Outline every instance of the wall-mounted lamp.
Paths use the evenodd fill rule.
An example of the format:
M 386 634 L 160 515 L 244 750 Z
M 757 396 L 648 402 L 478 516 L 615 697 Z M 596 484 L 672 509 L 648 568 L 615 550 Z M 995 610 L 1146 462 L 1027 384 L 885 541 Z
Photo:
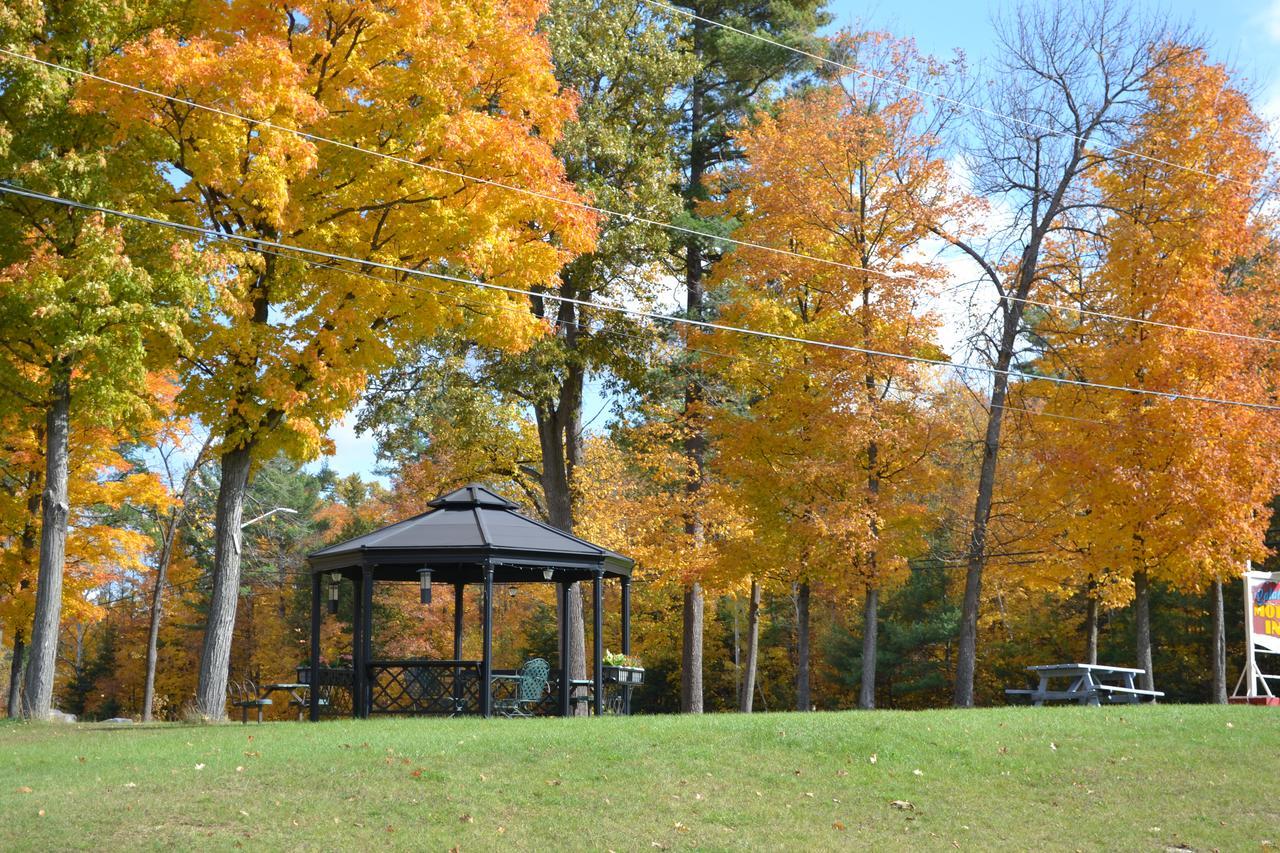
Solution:
M 431 604 L 431 589 L 432 581 L 431 574 L 431 569 L 425 567 L 419 570 L 420 584 L 420 604 Z
M 328 596 L 328 611 L 330 615 L 336 615 L 338 611 L 338 607 L 340 592 L 340 583 L 343 576 L 338 572 L 333 572 L 329 574 L 330 582 Z

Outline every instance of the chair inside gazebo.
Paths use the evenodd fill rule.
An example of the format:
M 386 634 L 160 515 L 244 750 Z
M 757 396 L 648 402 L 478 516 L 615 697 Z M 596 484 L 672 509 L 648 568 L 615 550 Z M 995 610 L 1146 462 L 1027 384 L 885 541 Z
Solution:
M 516 505 L 483 486 L 472 484 L 431 501 L 431 511 L 309 554 L 312 575 L 311 654 L 305 677 L 311 688 L 310 719 L 336 715 L 367 717 L 372 714 L 517 716 L 570 715 L 581 702 L 598 715 L 607 708 L 629 713 L 631 685 L 617 685 L 607 698 L 603 661 L 603 583 L 612 578 L 621 582 L 620 644 L 623 654 L 630 654 L 630 559 L 521 514 Z M 560 613 L 565 612 L 572 583 L 589 582 L 592 590 L 592 670 L 590 679 L 565 679 L 559 664 L 568 658 L 568 638 L 563 619 L 559 620 L 559 653 L 555 668 L 532 661 L 514 671 L 493 668 L 495 585 L 555 584 Z M 373 658 L 373 589 L 375 583 L 417 583 L 425 605 L 442 584 L 453 591 L 453 657 L 446 660 Z M 349 582 L 353 588 L 351 666 L 315 666 L 321 656 L 320 629 L 327 584 L 330 614 L 335 612 L 342 584 Z M 464 659 L 465 589 L 470 585 L 481 587 L 481 656 L 477 659 Z

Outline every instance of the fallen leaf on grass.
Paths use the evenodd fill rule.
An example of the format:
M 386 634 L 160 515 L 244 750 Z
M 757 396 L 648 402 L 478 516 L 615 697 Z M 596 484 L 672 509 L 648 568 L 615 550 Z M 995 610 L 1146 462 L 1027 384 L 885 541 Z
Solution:
M 199 771 L 204 769 L 206 765 L 203 763 L 197 763 L 195 766 L 195 770 Z
M 414 769 L 410 775 L 414 778 L 420 778 L 423 774 L 423 769 Z
M 39 809 L 38 812 L 38 817 L 42 817 L 46 815 L 46 813 L 45 809 Z
M 869 763 L 873 765 L 877 763 L 878 759 L 878 754 L 872 753 L 869 757 Z
M 17 792 L 27 794 L 33 793 L 33 788 L 24 785 L 17 788 Z
M 137 784 L 133 782 L 128 782 L 123 785 L 123 787 L 128 788 L 136 788 Z
M 896 809 L 909 811 L 914 810 L 914 806 L 911 802 L 903 800 L 894 800 L 889 803 L 890 806 Z
M 841 769 L 836 772 L 837 777 L 846 777 L 849 775 L 847 770 Z
M 460 822 L 469 824 L 474 823 L 474 819 L 472 815 L 468 814 L 465 814 L 460 817 Z
M 840 821 L 835 821 L 832 825 L 833 829 L 840 831 L 844 831 L 847 827 Z
M 689 828 L 681 822 L 677 821 L 674 824 L 674 829 L 679 832 L 688 832 Z
M 913 775 L 918 776 L 923 776 L 923 771 L 917 768 L 913 770 Z

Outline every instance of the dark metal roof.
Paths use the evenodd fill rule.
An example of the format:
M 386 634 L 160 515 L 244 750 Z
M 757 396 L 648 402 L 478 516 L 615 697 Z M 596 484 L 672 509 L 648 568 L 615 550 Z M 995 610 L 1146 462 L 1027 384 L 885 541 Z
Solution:
M 543 568 L 562 569 L 559 579 L 586 580 L 599 568 L 612 577 L 629 575 L 633 560 L 524 515 L 515 504 L 482 485 L 470 484 L 430 501 L 431 510 L 364 535 L 318 550 L 308 556 L 313 571 L 331 571 L 374 566 L 376 579 L 415 580 L 418 568 L 431 567 L 436 580 L 447 582 L 478 582 L 481 568 L 486 560 L 493 563 L 498 582 L 541 581 Z

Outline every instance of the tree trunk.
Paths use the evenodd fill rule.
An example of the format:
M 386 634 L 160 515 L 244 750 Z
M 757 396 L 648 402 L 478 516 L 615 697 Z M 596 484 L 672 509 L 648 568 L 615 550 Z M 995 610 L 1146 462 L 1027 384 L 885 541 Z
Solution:
M 204 717 L 215 721 L 224 719 L 231 650 L 241 581 L 241 562 L 240 545 L 244 498 L 249 484 L 253 443 L 223 453 L 220 460 L 221 476 L 215 516 L 215 549 L 211 597 L 201 657 L 195 709 Z
M 796 710 L 801 711 L 809 711 L 811 707 L 810 678 L 810 587 L 807 580 L 798 584 L 795 598 L 796 617 L 797 670 L 796 675 Z
M 571 480 L 573 468 L 580 462 L 582 452 L 578 412 L 580 408 L 582 374 L 573 370 L 566 377 L 555 404 L 542 404 L 535 406 L 535 419 L 539 435 L 541 462 L 541 485 L 547 509 L 549 523 L 567 533 L 572 533 L 574 526 Z M 567 612 L 558 613 L 558 623 L 562 631 L 568 626 L 569 644 L 567 670 L 571 679 L 581 680 L 586 678 L 584 601 L 581 583 L 573 583 L 568 587 Z M 587 710 L 585 703 L 574 703 L 575 714 L 585 714 Z
M 972 707 L 974 703 L 974 684 L 977 648 L 977 626 L 981 600 L 981 583 L 986 560 L 987 529 L 993 502 L 1002 430 L 1004 407 L 1008 389 L 1008 374 L 1021 321 L 1023 302 L 1006 303 L 1001 343 L 997 357 L 984 444 L 969 547 L 957 653 L 956 679 L 952 703 L 957 707 Z M 1018 295 L 1025 295 L 1020 287 Z
M 875 708 L 875 697 L 878 623 L 878 589 L 872 585 L 868 585 L 865 593 L 863 623 L 862 670 L 859 697 L 859 708 L 869 710 Z
M 45 443 L 46 461 L 45 486 L 42 502 L 42 520 L 35 608 L 29 659 L 24 680 L 22 703 L 24 717 L 39 719 L 47 718 L 51 712 L 61 611 L 66 540 L 69 515 L 68 477 L 70 388 L 69 378 L 61 378 L 52 386 L 52 400 L 47 416 Z
M 1093 594 L 1089 594 L 1087 600 L 1086 629 L 1086 649 L 1085 654 L 1086 664 L 1096 665 L 1098 661 L 1099 601 Z
M 1139 678 L 1141 689 L 1154 690 L 1154 680 L 1150 620 L 1150 605 L 1149 580 L 1146 570 L 1135 572 L 1134 579 L 1134 591 L 1135 633 L 1137 665 L 1145 671 Z
M 1212 656 L 1212 702 L 1216 704 L 1228 704 L 1227 686 L 1224 599 L 1223 582 L 1219 579 L 1214 580 L 1212 590 Z
M 703 645 L 704 595 L 698 578 L 686 584 L 684 599 L 682 657 L 681 710 L 687 713 L 703 713 Z M 705 194 L 703 179 L 709 164 L 705 138 L 706 83 L 699 71 L 690 86 L 689 113 L 689 173 L 684 195 L 687 210 L 693 211 Z M 695 472 L 685 489 L 691 496 L 700 491 L 704 483 L 707 440 L 700 410 L 703 399 L 703 390 L 695 371 L 691 370 L 685 393 L 684 414 L 693 427 L 685 443 L 685 453 Z M 700 239 L 692 235 L 685 245 L 686 314 L 694 320 L 704 319 L 704 259 Z M 705 530 L 698 506 L 695 500 L 691 508 L 692 516 L 686 520 L 686 532 L 691 547 L 700 548 Z M 693 52 L 702 56 L 705 23 L 695 19 L 692 26 Z
M 747 646 L 743 680 L 740 695 L 740 710 L 744 713 L 752 713 L 758 662 L 759 634 L 759 613 L 761 597 L 761 590 L 758 580 L 752 577 L 747 632 Z
M 21 686 L 25 661 L 25 655 L 26 647 L 23 632 L 19 630 L 15 632 L 8 690 L 7 715 L 11 718 L 21 717 Z
M 703 713 L 703 693 L 702 670 L 703 665 L 702 642 L 704 605 L 701 585 L 696 581 L 685 588 L 683 615 L 681 694 L 681 710 L 686 713 Z
M 147 652 L 145 665 L 144 688 L 142 706 L 142 722 L 151 722 L 153 715 L 154 688 L 158 648 L 158 635 L 162 612 L 163 590 L 171 560 L 172 550 L 178 527 L 178 511 L 174 510 L 170 515 L 161 550 L 157 563 L 156 577 L 151 600 Z

